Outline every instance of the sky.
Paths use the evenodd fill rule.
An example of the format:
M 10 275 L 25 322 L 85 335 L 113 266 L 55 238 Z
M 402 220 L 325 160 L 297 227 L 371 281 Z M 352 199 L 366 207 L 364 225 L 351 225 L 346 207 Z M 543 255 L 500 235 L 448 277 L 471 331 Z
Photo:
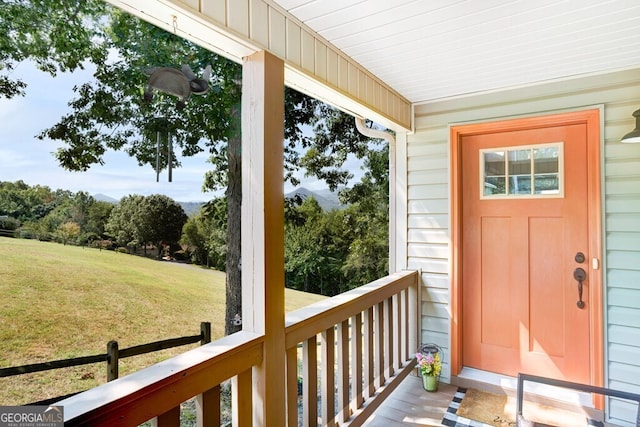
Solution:
M 60 189 L 76 192 L 85 191 L 92 195 L 102 194 L 118 200 L 127 195 L 136 194 L 147 196 L 153 194 L 163 194 L 179 202 L 194 202 L 207 201 L 223 193 L 203 193 L 201 189 L 205 173 L 210 166 L 206 152 L 192 157 L 182 157 L 177 153 L 182 167 L 173 169 L 172 182 L 168 183 L 167 170 L 161 172 L 159 182 L 156 182 L 156 174 L 152 166 L 139 167 L 135 159 L 122 152 L 107 151 L 104 158 L 105 165 L 95 165 L 85 172 L 71 172 L 61 168 L 53 154 L 61 144 L 50 140 L 39 140 L 35 136 L 58 122 L 61 117 L 69 112 L 68 101 L 75 98 L 73 86 L 91 79 L 91 69 L 59 74 L 54 78 L 36 69 L 26 61 L 14 70 L 12 77 L 21 77 L 27 83 L 26 96 L 10 99 L 0 98 L 0 181 L 22 181 L 31 186 L 39 185 L 47 186 L 53 190 Z M 320 190 L 326 188 L 326 184 L 300 176 L 303 186 L 311 190 Z M 357 173 L 360 169 L 359 163 L 354 159 L 346 166 Z M 285 184 L 285 193 L 294 190 L 290 185 Z

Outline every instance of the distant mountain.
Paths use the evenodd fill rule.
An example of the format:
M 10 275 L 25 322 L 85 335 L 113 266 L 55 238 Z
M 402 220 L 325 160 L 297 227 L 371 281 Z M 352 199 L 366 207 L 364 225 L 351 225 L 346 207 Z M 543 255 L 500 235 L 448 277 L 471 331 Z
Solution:
M 284 195 L 287 198 L 291 198 L 297 195 L 304 199 L 309 197 L 313 197 L 324 211 L 329 211 L 333 209 L 344 209 L 346 206 L 340 203 L 337 192 L 332 192 L 328 189 L 313 191 L 307 189 L 303 187 L 300 187 Z
M 342 186 L 335 191 L 332 191 L 328 188 L 327 188 L 320 190 L 316 190 L 315 193 L 323 197 L 330 199 L 334 199 L 339 201 L 339 197 L 338 195 L 339 191 L 340 191 L 346 187 Z
M 183 209 L 188 216 L 191 216 L 199 212 L 200 208 L 205 202 L 182 202 L 176 201 Z M 93 195 L 93 196 L 96 201 L 101 201 L 115 204 L 119 203 L 119 200 L 113 198 L 103 194 L 100 193 Z
M 298 195 L 304 199 L 312 196 L 324 211 L 329 211 L 333 209 L 344 209 L 346 206 L 340 203 L 337 191 L 333 192 L 328 189 L 319 190 L 315 191 L 309 190 L 303 187 L 300 187 L 290 192 L 285 195 L 286 198 L 291 198 L 296 195 Z M 183 209 L 188 216 L 191 216 L 199 212 L 201 207 L 206 202 L 184 202 L 176 201 Z M 93 195 L 94 199 L 98 201 L 102 201 L 115 204 L 120 201 L 104 194 L 99 193 Z
M 188 216 L 190 217 L 195 214 L 199 213 L 200 209 L 205 202 L 177 202 L 183 209 L 187 215 Z
M 94 195 L 93 196 L 96 201 L 101 201 L 110 203 L 114 203 L 114 204 L 119 202 L 120 201 L 109 196 L 99 193 Z

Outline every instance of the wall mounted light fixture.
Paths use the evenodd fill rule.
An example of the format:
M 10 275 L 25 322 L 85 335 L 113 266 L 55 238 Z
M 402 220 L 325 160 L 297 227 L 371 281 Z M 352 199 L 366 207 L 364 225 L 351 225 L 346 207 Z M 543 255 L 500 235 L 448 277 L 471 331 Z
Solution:
M 635 117 L 636 121 L 636 125 L 634 130 L 628 133 L 622 137 L 621 142 L 624 143 L 640 143 L 640 108 L 633 113 L 633 117 Z

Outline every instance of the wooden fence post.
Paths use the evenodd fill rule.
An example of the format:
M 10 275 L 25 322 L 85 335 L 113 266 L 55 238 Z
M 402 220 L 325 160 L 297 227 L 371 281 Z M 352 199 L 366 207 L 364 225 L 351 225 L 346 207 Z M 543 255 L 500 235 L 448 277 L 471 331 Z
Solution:
M 107 344 L 107 382 L 117 379 L 119 374 L 118 369 L 119 350 L 117 341 L 109 341 Z
M 209 322 L 201 322 L 201 332 L 202 338 L 200 344 L 203 345 L 211 342 L 211 323 Z

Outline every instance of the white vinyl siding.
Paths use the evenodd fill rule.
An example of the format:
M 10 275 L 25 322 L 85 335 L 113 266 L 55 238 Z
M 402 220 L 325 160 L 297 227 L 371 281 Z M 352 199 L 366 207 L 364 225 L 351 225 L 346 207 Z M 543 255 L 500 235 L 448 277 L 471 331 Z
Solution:
M 449 125 L 469 122 L 501 120 L 514 117 L 533 116 L 582 109 L 602 107 L 604 117 L 603 140 L 602 196 L 603 238 L 603 280 L 605 304 L 605 371 L 606 385 L 612 388 L 640 393 L 640 144 L 621 144 L 619 138 L 634 127 L 633 111 L 640 108 L 640 70 L 628 70 L 620 72 L 464 98 L 429 103 L 415 107 L 416 132 L 408 136 L 407 147 L 408 205 L 408 231 L 407 252 L 409 268 L 422 268 L 422 342 L 435 342 L 445 348 L 446 363 L 442 380 L 450 380 L 449 358 L 450 334 L 450 270 L 449 165 Z M 612 399 L 609 403 L 610 421 L 622 425 L 631 425 L 635 417 L 636 405 Z
M 627 97 L 611 103 L 605 107 L 605 193 L 604 198 L 606 265 L 605 285 L 607 306 L 606 316 L 607 320 L 606 332 L 607 368 L 606 376 L 609 387 L 639 393 L 640 389 L 640 144 L 621 144 L 618 139 L 633 128 L 634 124 L 631 113 L 640 107 L 640 95 L 637 83 L 627 92 Z M 631 426 L 637 410 L 637 405 L 621 401 L 611 401 L 612 421 L 621 424 L 626 421 Z
M 436 343 L 443 349 L 445 358 L 441 378 L 445 382 L 450 381 L 449 347 L 449 333 L 450 328 L 449 313 L 449 259 L 450 255 L 449 238 L 449 179 L 448 156 L 448 126 L 421 129 L 419 133 L 429 140 L 428 144 L 412 143 L 417 135 L 410 135 L 408 139 L 407 154 L 408 172 L 407 176 L 408 190 L 408 238 L 407 259 L 409 269 L 422 269 L 422 282 L 428 285 L 422 289 L 421 308 L 422 316 L 421 343 Z

